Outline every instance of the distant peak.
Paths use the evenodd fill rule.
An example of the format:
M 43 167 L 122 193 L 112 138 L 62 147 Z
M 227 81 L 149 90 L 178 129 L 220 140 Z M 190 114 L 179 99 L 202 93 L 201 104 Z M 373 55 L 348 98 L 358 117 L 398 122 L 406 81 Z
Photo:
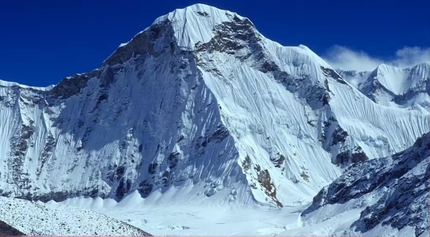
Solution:
M 375 70 L 372 72 L 376 75 L 382 75 L 396 73 L 402 73 L 403 69 L 395 66 L 383 63 L 381 63 L 381 64 L 377 66 Z

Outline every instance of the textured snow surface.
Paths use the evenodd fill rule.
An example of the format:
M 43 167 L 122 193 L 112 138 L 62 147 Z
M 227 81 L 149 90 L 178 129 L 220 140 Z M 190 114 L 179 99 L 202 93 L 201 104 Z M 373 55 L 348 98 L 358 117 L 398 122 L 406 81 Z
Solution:
M 24 200 L 0 197 L 0 220 L 3 221 L 26 235 L 59 235 L 63 236 L 92 235 L 118 236 L 122 235 L 131 236 L 139 236 L 148 235 L 147 233 L 125 223 L 98 213 L 66 205 L 49 205 L 39 202 L 32 202 Z

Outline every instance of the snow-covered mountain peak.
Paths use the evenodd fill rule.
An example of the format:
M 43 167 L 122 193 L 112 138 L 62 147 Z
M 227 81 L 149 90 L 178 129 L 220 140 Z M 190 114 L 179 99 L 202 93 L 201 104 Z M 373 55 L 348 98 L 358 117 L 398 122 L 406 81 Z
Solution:
M 121 44 L 120 48 L 125 47 L 137 37 L 157 28 L 165 33 L 168 28 L 172 28 L 170 33 L 173 34 L 174 39 L 171 39 L 183 50 L 191 51 L 195 50 L 197 46 L 207 43 L 215 37 L 217 33 L 223 30 L 239 30 L 238 25 L 242 26 L 241 30 L 245 30 L 252 34 L 268 48 L 265 48 L 275 54 L 284 53 L 291 50 L 290 61 L 297 61 L 291 63 L 302 64 L 309 62 L 316 63 L 320 66 L 331 69 L 331 66 L 306 46 L 302 45 L 290 47 L 283 46 L 276 42 L 269 40 L 259 33 L 249 18 L 241 16 L 234 12 L 223 10 L 204 4 L 195 4 L 185 8 L 175 10 L 156 19 L 152 25 L 139 33 L 129 42 Z M 159 31 L 156 31 L 156 35 L 160 36 Z M 230 25 L 227 27 L 223 27 L 219 25 Z M 235 36 L 240 38 L 240 35 Z M 162 31 L 160 28 L 164 28 Z M 309 60 L 304 60 L 306 58 Z
M 374 71 L 370 77 L 374 76 L 373 80 L 374 80 L 380 83 L 383 87 L 397 95 L 402 94 L 405 90 L 405 85 L 406 73 L 403 69 L 389 65 L 385 64 L 380 64 Z
M 199 4 L 177 10 L 159 18 L 149 27 L 121 46 L 95 71 L 66 78 L 47 93 L 28 95 L 12 88 L 0 88 L 0 113 L 8 123 L 0 124 L 1 137 L 0 150 L 5 151 L 2 157 L 10 162 L 0 163 L 2 194 L 32 199 L 59 200 L 75 196 L 110 197 L 119 200 L 136 191 L 144 198 L 171 190 L 182 190 L 179 195 L 189 198 L 227 201 L 245 203 L 255 200 L 280 206 L 308 200 L 324 185 L 336 178 L 341 172 L 341 166 L 391 154 L 411 144 L 416 137 L 429 130 L 428 118 L 419 113 L 381 108 L 352 87 L 323 60 L 306 46 L 286 47 L 268 39 L 259 33 L 248 19 L 230 12 Z M 380 117 L 387 117 L 383 123 Z
M 401 68 L 390 65 L 384 64 L 379 65 L 376 69 L 370 72 L 364 72 L 338 71 L 343 77 L 376 103 L 386 106 L 391 106 L 403 108 L 407 108 L 421 111 L 428 113 L 430 106 L 430 63 L 421 63 L 409 68 Z
M 138 33 L 137 35 L 141 34 L 153 26 L 163 24 L 168 21 L 173 29 L 174 35 L 175 38 L 179 47 L 186 50 L 194 50 L 197 43 L 206 43 L 213 38 L 214 34 L 213 30 L 216 26 L 226 22 L 241 21 L 245 20 L 251 24 L 251 21 L 247 18 L 241 16 L 234 12 L 223 10 L 204 4 L 195 4 L 184 8 L 175 10 L 165 15 L 159 17 L 153 22 L 152 26 Z M 119 46 L 122 47 L 126 46 L 129 43 L 124 43 Z

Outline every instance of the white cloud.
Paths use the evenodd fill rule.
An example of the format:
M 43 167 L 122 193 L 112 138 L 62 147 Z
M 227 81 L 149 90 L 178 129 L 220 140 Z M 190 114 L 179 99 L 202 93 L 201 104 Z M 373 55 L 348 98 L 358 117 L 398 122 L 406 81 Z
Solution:
M 410 47 L 404 47 L 404 48 L 397 51 L 396 54 L 396 58 L 392 63 L 393 65 L 401 67 L 410 67 L 423 62 L 430 62 L 430 48 Z
M 391 60 L 383 60 L 378 58 L 372 57 L 366 53 L 362 51 L 356 51 L 346 47 L 337 45 L 329 49 L 327 54 L 323 57 L 332 67 L 347 70 L 352 70 L 365 71 L 374 70 L 379 64 L 383 63 L 403 68 L 407 67 L 411 67 L 419 63 L 426 62 L 430 62 L 430 48 L 410 47 L 405 47 L 396 51 L 395 54 Z

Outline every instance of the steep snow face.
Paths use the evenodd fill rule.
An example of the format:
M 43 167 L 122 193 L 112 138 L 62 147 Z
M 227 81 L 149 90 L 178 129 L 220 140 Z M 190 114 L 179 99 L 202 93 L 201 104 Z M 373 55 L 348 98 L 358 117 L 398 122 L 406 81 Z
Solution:
M 221 121 L 217 101 L 211 92 L 204 84 L 196 68 L 193 56 L 190 52 L 182 51 L 170 40 L 173 34 L 172 28 L 164 22 L 157 25 L 137 37 L 128 45 L 135 55 L 127 55 L 129 48 L 125 46 L 109 58 L 101 68 L 88 74 L 82 74 L 66 79 L 48 92 L 11 87 L 3 87 L 0 95 L 6 97 L 2 106 L 2 119 L 9 122 L 1 125 L 4 155 L 1 169 L 3 194 L 46 200 L 51 199 L 59 200 L 78 195 L 110 197 L 120 199 L 133 190 L 137 190 L 146 198 L 153 190 L 186 185 L 201 184 L 201 196 L 210 196 L 224 186 L 228 186 L 227 198 L 234 200 L 236 194 L 247 195 L 243 190 L 246 179 L 237 163 L 238 153 L 233 140 Z M 132 56 L 121 62 L 125 56 Z
M 402 236 L 422 236 L 429 228 L 429 216 L 428 209 L 430 172 L 429 168 L 430 156 L 430 132 L 417 139 L 412 147 L 393 156 L 365 162 L 349 167 L 341 177 L 320 191 L 309 208 L 302 213 L 304 223 L 322 226 L 326 223 L 333 223 L 332 216 L 348 216 L 344 221 L 338 220 L 337 226 L 331 226 L 331 231 L 324 234 L 335 234 L 337 230 L 341 230 L 337 234 L 350 235 L 358 235 L 373 236 L 383 234 L 387 235 L 403 233 Z
M 129 42 L 121 45 L 98 69 L 86 74 L 77 74 L 62 81 L 53 88 L 41 89 L 12 85 L 0 86 L 0 117 L 5 123 L 0 124 L 1 151 L 0 176 L 1 194 L 43 200 L 63 200 L 70 197 L 84 196 L 120 199 L 131 193 L 139 193 L 142 197 L 160 200 L 172 193 L 189 197 L 189 199 L 221 202 L 246 203 L 253 201 L 281 206 L 310 201 L 315 193 L 340 175 L 341 168 L 349 164 L 391 154 L 411 145 L 417 137 L 430 130 L 430 119 L 420 112 L 389 108 L 376 104 L 350 85 L 325 62 L 305 46 L 285 47 L 262 36 L 248 19 L 233 13 L 198 4 L 185 9 L 175 11 L 156 20 L 153 25 L 137 35 Z
M 72 236 L 81 235 L 124 236 L 150 236 L 149 234 L 137 228 L 112 218 L 87 210 L 83 210 L 75 207 L 64 205 L 46 205 L 40 202 L 32 202 L 24 200 L 0 197 L 0 214 L 1 212 L 0 222 L 3 222 L 25 235 L 51 235 Z

